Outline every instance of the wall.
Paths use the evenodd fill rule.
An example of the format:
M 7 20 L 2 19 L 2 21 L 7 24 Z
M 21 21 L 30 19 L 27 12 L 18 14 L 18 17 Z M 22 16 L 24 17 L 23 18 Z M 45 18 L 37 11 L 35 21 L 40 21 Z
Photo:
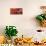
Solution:
M 42 29 L 46 30 L 45 28 L 43 28 L 39 27 L 39 26 L 35 19 L 36 15 L 41 13 L 40 6 L 45 5 L 46 5 L 46 0 L 0 0 L 0 34 L 4 34 L 4 30 L 6 25 L 15 25 L 17 27 L 18 31 L 19 31 L 18 36 L 21 36 L 23 34 L 25 36 L 31 36 L 32 34 L 36 34 L 36 29 Z M 10 15 L 10 8 L 14 7 L 12 8 L 16 7 L 15 8 L 19 7 L 23 8 L 23 15 L 16 15 L 18 16 L 14 15 Z M 41 37 L 41 36 L 40 35 L 40 37 Z

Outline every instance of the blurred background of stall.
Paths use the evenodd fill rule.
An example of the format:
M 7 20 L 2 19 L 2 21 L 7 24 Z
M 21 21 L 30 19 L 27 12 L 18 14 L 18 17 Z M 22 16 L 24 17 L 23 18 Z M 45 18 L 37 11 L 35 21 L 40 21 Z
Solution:
M 43 28 L 39 26 L 39 24 L 36 21 L 35 17 L 37 16 L 38 14 L 41 14 L 43 12 L 40 10 L 40 6 L 46 6 L 46 0 L 0 0 L 0 35 L 3 35 L 5 30 L 4 30 L 6 25 L 15 25 L 17 27 L 19 33 L 18 33 L 18 37 L 21 37 L 22 36 L 22 33 L 24 35 L 24 38 L 25 36 L 31 37 L 33 35 L 36 37 L 36 34 L 38 34 L 36 31 L 37 29 L 41 29 L 44 30 L 44 32 L 46 33 L 46 28 Z M 23 15 L 10 15 L 10 8 L 23 8 Z M 37 35 L 38 36 L 41 37 L 41 35 Z M 44 34 L 44 33 L 43 33 Z M 34 34 L 35 34 L 35 35 Z M 45 35 L 46 35 L 46 34 Z

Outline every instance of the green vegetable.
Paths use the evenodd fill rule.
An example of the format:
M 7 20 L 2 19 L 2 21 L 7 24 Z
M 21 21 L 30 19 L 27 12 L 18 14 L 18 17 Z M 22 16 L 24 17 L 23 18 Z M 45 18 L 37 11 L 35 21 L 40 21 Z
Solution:
M 46 14 L 41 14 L 37 16 L 36 15 L 36 19 L 40 21 L 46 20 Z
M 40 21 L 44 20 L 44 18 L 40 15 L 39 15 L 35 18 Z
M 5 31 L 6 37 L 7 35 L 10 39 L 12 36 L 16 36 L 18 32 L 19 31 L 17 31 L 15 26 L 6 26 L 6 30 L 5 28 L 6 32 Z

